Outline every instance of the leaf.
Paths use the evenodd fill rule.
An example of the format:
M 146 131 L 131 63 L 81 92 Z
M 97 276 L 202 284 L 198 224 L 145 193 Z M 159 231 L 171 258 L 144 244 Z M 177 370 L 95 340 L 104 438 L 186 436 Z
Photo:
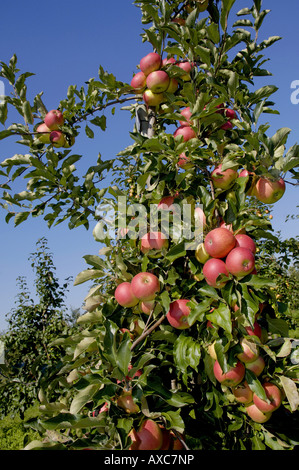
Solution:
M 103 277 L 106 275 L 104 272 L 98 269 L 88 269 L 83 271 L 77 275 L 74 282 L 74 286 L 78 285 L 87 281 Z
M 96 393 L 99 389 L 101 385 L 102 384 L 90 384 L 85 388 L 79 391 L 75 397 L 73 399 L 70 406 L 70 413 L 74 414 L 79 413 L 82 408 L 86 405 L 86 403 L 90 402 Z M 69 427 L 73 427 L 72 423 Z M 57 427 L 53 428 L 51 429 L 57 429 Z M 64 426 L 67 427 L 69 426 Z
M 184 241 L 180 243 L 177 243 L 179 244 L 173 246 L 167 253 L 166 258 L 170 263 L 172 263 L 177 259 L 186 256 L 185 242 Z
M 257 396 L 263 400 L 267 401 L 267 396 L 265 390 L 259 380 L 253 372 L 248 369 L 246 369 L 245 374 L 245 379 L 247 382 L 250 388 Z
M 292 411 L 296 411 L 299 406 L 299 395 L 297 387 L 294 381 L 291 379 L 285 376 L 280 376 L 280 381 L 281 383 L 289 403 Z
M 206 318 L 212 322 L 214 324 L 224 329 L 227 333 L 231 334 L 232 330 L 231 314 L 230 310 L 226 304 L 220 303 L 219 307 L 218 308 L 213 310 L 213 312 L 207 315 L 206 314 Z
M 167 429 L 173 429 L 182 434 L 184 433 L 185 427 L 184 422 L 180 415 L 180 410 L 175 411 L 171 411 L 169 410 L 169 411 L 160 413 L 166 418 L 167 423 L 166 426 Z
M 230 11 L 232 7 L 235 2 L 235 0 L 222 0 L 221 12 L 220 19 L 220 23 L 223 30 L 224 32 L 227 28 L 227 19 Z

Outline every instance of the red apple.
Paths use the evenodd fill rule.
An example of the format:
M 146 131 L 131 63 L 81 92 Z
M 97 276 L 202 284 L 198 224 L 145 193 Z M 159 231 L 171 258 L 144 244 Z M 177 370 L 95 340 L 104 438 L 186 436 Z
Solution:
M 120 396 L 118 397 L 117 402 L 117 406 L 118 406 L 125 410 L 125 412 L 129 414 L 134 413 L 138 413 L 140 410 L 139 406 L 134 402 L 131 392 L 125 392 Z
M 169 64 L 172 65 L 176 64 L 177 62 L 175 58 L 173 57 L 169 57 L 171 58 L 164 58 L 162 62 L 162 65 L 163 67 Z
M 237 114 L 236 114 L 235 110 L 231 109 L 225 109 L 224 114 L 229 120 L 235 119 L 237 118 Z
M 265 367 L 265 362 L 262 356 L 259 356 L 258 358 L 251 362 L 246 362 L 245 366 L 246 368 L 247 369 L 252 371 L 257 377 L 260 376 L 263 371 Z
M 286 187 L 283 179 L 281 177 L 279 180 L 273 181 L 267 178 L 262 177 L 258 179 L 252 193 L 258 200 L 266 204 L 272 204 L 278 201 L 284 195 Z
M 223 260 L 215 258 L 210 258 L 210 259 L 206 261 L 203 267 L 203 274 L 208 285 L 209 285 L 216 288 L 223 288 L 228 280 L 229 279 L 225 280 L 217 281 L 218 276 L 222 274 L 228 277 L 229 273 Z
M 206 216 L 204 212 L 201 207 L 196 207 L 194 211 L 194 216 L 196 221 L 200 222 L 203 228 L 206 226 Z
M 253 335 L 258 337 L 261 338 L 262 333 L 262 329 L 257 321 L 256 321 L 253 326 L 254 327 L 252 330 L 251 326 L 246 326 L 245 328 L 247 332 L 248 335 L 253 336 Z
M 146 87 L 146 77 L 144 73 L 140 71 L 141 72 L 136 73 L 132 79 L 131 82 L 131 86 L 134 90 L 135 92 L 140 93 L 144 91 Z
M 178 166 L 183 169 L 188 169 L 193 167 L 193 162 L 192 164 L 191 158 L 184 153 L 183 153 L 179 155 L 179 159 L 177 163 Z
M 264 413 L 256 407 L 256 406 L 254 403 L 247 406 L 246 407 L 246 411 L 249 417 L 254 421 L 258 423 L 264 423 L 268 421 L 271 418 L 272 412 Z
M 149 301 L 144 301 L 140 302 L 140 308 L 142 312 L 148 315 L 153 311 L 155 305 L 155 301 L 153 300 Z
M 48 112 L 45 117 L 44 120 L 45 125 L 51 130 L 57 130 L 59 127 L 60 126 L 64 124 L 64 117 L 61 111 L 55 109 Z
M 239 403 L 248 404 L 252 402 L 253 398 L 253 393 L 248 384 L 246 380 L 235 387 L 232 388 L 232 392 L 236 399 Z
M 141 272 L 134 276 L 131 282 L 132 290 L 134 296 L 138 299 L 144 301 L 153 300 L 156 296 L 156 294 L 160 292 L 160 285 L 159 280 L 154 274 L 147 272 Z
M 157 70 L 155 71 L 150 73 L 146 78 L 146 84 L 147 88 L 151 90 L 154 93 L 161 93 L 167 90 L 170 80 L 168 75 L 165 71 L 161 70 Z
M 281 404 L 282 400 L 282 396 L 279 388 L 274 384 L 270 382 L 267 382 L 263 384 L 263 385 L 267 398 L 270 402 L 269 404 L 268 402 L 264 400 L 259 397 L 254 392 L 253 401 L 254 403 L 260 411 L 264 412 L 262 413 L 272 412 L 278 409 Z
M 192 125 L 192 122 L 190 120 L 192 113 L 190 109 L 190 107 L 186 107 L 179 113 L 185 118 L 184 120 L 180 120 L 179 122 L 181 126 L 188 126 Z
M 238 176 L 238 174 L 236 170 L 229 168 L 223 171 L 222 170 L 222 164 L 220 164 L 213 170 L 211 174 L 211 178 L 213 182 L 215 188 L 228 189 L 232 184 Z
M 170 211 L 174 210 L 174 206 L 173 205 L 175 198 L 174 196 L 166 196 L 162 198 L 158 204 L 158 209 L 163 210 Z
M 253 253 L 249 249 L 241 247 L 236 247 L 231 250 L 227 256 L 225 261 L 228 271 L 234 276 L 239 278 L 243 277 L 248 274 L 254 269 L 255 265 L 255 258 Z
M 159 450 L 162 445 L 163 441 L 163 437 L 161 429 L 157 423 L 151 419 L 145 419 L 142 423 L 138 431 L 136 433 L 135 429 L 130 436 L 133 442 L 133 449 L 131 444 L 130 450 Z
M 188 126 L 181 126 L 177 128 L 173 135 L 174 137 L 181 136 L 182 134 L 184 142 L 188 141 L 193 138 L 196 138 L 196 133 L 192 127 Z
M 154 71 L 159 70 L 162 64 L 162 60 L 160 55 L 154 52 L 152 52 L 144 56 L 140 61 L 140 70 L 147 76 L 152 72 Z
M 231 366 L 228 370 L 228 372 L 224 373 L 223 372 L 217 359 L 214 364 L 213 369 L 215 377 L 220 383 L 224 385 L 233 387 L 237 385 L 243 380 L 245 373 L 245 367 L 239 360 L 235 366 Z
M 166 316 L 170 324 L 175 328 L 179 329 L 183 329 L 190 328 L 190 326 L 188 323 L 187 318 L 190 313 L 190 307 L 186 304 L 191 301 L 190 300 L 184 299 L 178 299 L 171 303 L 170 306 L 169 310 Z
M 192 64 L 188 61 L 184 61 L 177 64 L 179 68 L 180 68 L 186 72 L 186 73 L 180 76 L 180 78 L 184 81 L 190 81 L 191 79 L 190 73 L 192 69 Z
M 259 358 L 259 349 L 257 345 L 253 342 L 245 338 L 241 338 L 239 344 L 243 351 L 237 354 L 237 358 L 243 362 L 244 363 L 252 362 Z
M 37 136 L 39 141 L 42 143 L 50 144 L 50 136 L 51 130 L 47 127 L 45 123 L 41 123 L 37 128 L 36 131 L 38 134 Z
M 115 291 L 114 295 L 116 300 L 121 306 L 126 307 L 134 307 L 139 301 L 139 299 L 135 297 L 135 296 L 132 291 L 132 287 L 130 282 L 122 282 L 122 283 L 118 285 Z
M 164 98 L 164 97 L 163 93 L 153 93 L 150 89 L 146 89 L 143 94 L 143 99 L 147 106 L 158 106 L 163 102 Z
M 221 125 L 221 129 L 224 130 L 229 130 L 233 128 L 233 124 L 229 121 L 226 122 Z
M 235 235 L 236 243 L 236 247 L 241 247 L 249 249 L 254 255 L 256 252 L 256 245 L 253 239 L 250 237 L 248 235 L 239 233 Z
M 149 253 L 152 251 L 158 251 L 158 256 L 161 251 L 162 250 L 167 248 L 169 243 L 169 242 L 166 236 L 161 232 L 148 232 L 148 233 L 144 235 L 141 239 L 141 250 L 143 254 L 155 255 L 155 253 Z
M 55 147 L 59 148 L 64 146 L 65 142 L 65 138 L 64 134 L 60 131 L 55 130 L 50 132 L 50 141 L 54 147 Z
M 204 244 L 206 251 L 211 257 L 216 258 L 223 258 L 228 255 L 235 246 L 236 241 L 234 236 L 232 232 L 225 228 L 219 227 L 214 229 L 207 233 L 206 238 L 205 236 Z

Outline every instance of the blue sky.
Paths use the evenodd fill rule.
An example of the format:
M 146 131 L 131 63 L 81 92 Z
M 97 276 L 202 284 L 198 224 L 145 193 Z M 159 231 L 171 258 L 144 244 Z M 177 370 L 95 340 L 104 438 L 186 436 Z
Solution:
M 22 72 L 29 71 L 36 74 L 28 82 L 28 95 L 33 96 L 42 91 L 45 104 L 50 109 L 57 107 L 59 101 L 65 97 L 69 84 L 84 85 L 85 81 L 97 75 L 99 65 L 123 81 L 129 83 L 141 58 L 153 49 L 141 40 L 142 27 L 139 10 L 128 0 L 116 0 L 107 3 L 102 0 L 68 1 L 60 2 L 53 0 L 49 3 L 33 1 L 21 2 L 4 2 L 1 6 L 1 28 L 0 61 L 8 62 L 15 52 Z M 70 231 L 65 223 L 49 230 L 43 219 L 31 219 L 15 228 L 12 223 L 6 224 L 3 213 L 0 222 L 0 298 L 0 331 L 6 327 L 5 314 L 13 308 L 17 293 L 16 280 L 17 276 L 26 276 L 30 290 L 35 291 L 32 283 L 34 278 L 28 259 L 30 253 L 34 252 L 37 240 L 44 236 L 48 239 L 49 248 L 53 253 L 57 276 L 62 283 L 65 278 L 76 275 L 88 266 L 82 257 L 87 254 L 97 254 L 100 246 L 93 238 L 91 230 L 80 228 Z M 263 118 L 271 124 L 271 134 L 281 127 L 290 127 L 292 132 L 288 141 L 288 147 L 299 141 L 299 105 L 291 104 L 291 83 L 299 78 L 298 41 L 298 24 L 299 4 L 297 0 L 288 0 L 287 5 L 279 0 L 263 0 L 263 8 L 271 10 L 262 27 L 262 38 L 277 35 L 283 38 L 266 52 L 270 60 L 265 66 L 274 74 L 265 81 L 280 88 L 273 98 L 281 115 L 269 115 Z M 103 159 L 114 157 L 121 150 L 132 143 L 129 134 L 133 125 L 129 112 L 118 110 L 114 118 L 107 109 L 107 132 L 100 131 L 95 140 L 90 140 L 82 133 L 74 147 L 74 152 L 84 154 L 81 165 L 83 171 L 95 162 L 99 152 Z M 288 185 L 285 196 L 273 206 L 273 228 L 281 231 L 284 238 L 298 235 L 298 221 L 285 223 L 286 215 L 298 213 L 298 190 Z M 88 290 L 88 284 L 70 288 L 67 298 L 67 305 L 74 308 L 80 307 Z M 0 141 L 0 156 L 2 160 L 24 150 L 14 144 L 13 140 Z M 234 11 L 251 5 L 251 0 L 236 0 Z M 257 88 L 265 83 L 256 83 Z

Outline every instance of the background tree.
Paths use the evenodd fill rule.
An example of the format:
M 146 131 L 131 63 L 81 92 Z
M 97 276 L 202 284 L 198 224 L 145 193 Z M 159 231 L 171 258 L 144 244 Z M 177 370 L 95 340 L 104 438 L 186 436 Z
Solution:
M 93 237 L 104 245 L 98 256 L 86 254 L 85 259 L 89 267 L 76 277 L 75 284 L 92 280 L 94 284 L 85 300 L 86 313 L 79 318 L 80 331 L 54 340 L 50 346 L 65 347 L 65 353 L 53 374 L 42 381 L 39 397 L 45 417 L 36 424 L 39 430 L 56 432 L 49 441 L 34 442 L 27 448 L 83 448 L 108 449 L 139 448 L 143 426 L 150 426 L 156 437 L 156 443 L 143 442 L 143 449 L 161 448 L 161 432 L 169 439 L 166 448 L 217 449 L 293 449 L 299 442 L 296 421 L 298 402 L 298 367 L 291 359 L 293 341 L 286 336 L 286 321 L 273 321 L 280 312 L 271 288 L 276 286 L 275 280 L 251 273 L 242 277 L 232 275 L 213 285 L 208 283 L 194 249 L 186 249 L 184 236 L 172 234 L 163 250 L 153 253 L 142 248 L 140 240 L 131 238 L 124 232 L 126 224 L 145 221 L 134 214 L 134 202 L 140 202 L 149 214 L 151 205 L 168 196 L 175 197 L 180 206 L 201 204 L 205 215 L 204 237 L 224 223 L 229 227 L 230 238 L 245 231 L 254 241 L 269 239 L 269 223 L 256 212 L 248 210 L 248 197 L 259 200 L 257 185 L 266 178 L 276 182 L 288 175 L 294 181 L 298 181 L 299 149 L 297 145 L 285 150 L 290 129 L 282 128 L 269 137 L 269 125 L 258 122 L 262 113 L 276 113 L 271 97 L 277 88 L 269 84 L 254 90 L 256 77 L 268 77 L 271 73 L 264 68 L 264 51 L 279 39 L 275 36 L 259 42 L 259 31 L 267 14 L 259 0 L 253 0 L 250 8 L 243 8 L 233 23 L 228 19 L 234 0 L 213 1 L 141 0 L 134 2 L 140 9 L 143 29 L 142 40 L 150 43 L 155 54 L 171 61 L 158 65 L 178 86 L 150 103 L 151 94 L 119 81 L 100 66 L 98 80 L 90 79 L 85 89 L 72 86 L 55 111 L 60 121 L 54 133 L 37 127 L 42 123 L 47 125 L 49 115 L 38 94 L 32 104 L 27 101 L 25 84 L 28 74 L 18 75 L 15 55 L 9 64 L 3 64 L 2 75 L 13 85 L 14 95 L 6 98 L 2 107 L 1 122 L 5 124 L 9 105 L 17 109 L 25 119 L 25 124 L 14 124 L 1 131 L 0 138 L 18 135 L 31 152 L 24 155 L 17 155 L 2 162 L 2 205 L 8 212 L 6 219 L 18 224 L 32 216 L 43 215 L 50 225 L 68 220 L 70 229 L 82 225 L 89 229 L 90 221 L 98 220 Z M 81 156 L 72 154 L 71 144 L 83 128 L 91 139 L 96 128 L 106 129 L 106 120 L 102 110 L 123 103 L 136 121 L 131 144 L 114 158 L 105 162 L 100 159 L 81 177 L 77 175 L 75 164 Z M 225 373 L 236 366 L 244 372 L 242 380 L 247 383 L 251 396 L 268 404 L 265 383 L 275 383 L 284 403 L 270 415 L 262 414 L 263 422 L 250 414 L 250 408 L 236 400 L 233 384 L 220 382 L 215 363 Z M 116 298 L 116 287 L 145 272 L 155 276 L 160 288 L 147 314 L 139 304 L 123 306 Z M 262 372 L 258 374 L 236 361 L 244 338 L 256 347 L 264 363 Z M 169 313 L 178 300 L 183 300 L 188 314 L 182 329 L 169 322 Z M 232 170 L 236 178 L 221 188 L 211 174 L 221 164 L 221 171 Z M 14 192 L 14 183 L 25 176 L 26 185 L 21 192 Z M 110 208 L 116 212 L 115 227 L 111 229 L 107 215 Z M 123 226 L 119 197 L 125 198 L 126 220 Z M 113 240 L 108 233 L 108 228 L 124 235 Z M 181 111 L 188 107 L 191 115 L 182 119 Z M 244 177 L 238 177 L 242 168 L 250 172 Z M 108 174 L 109 183 L 106 187 L 103 180 Z M 194 230 L 194 217 L 189 225 Z
M 58 335 L 70 333 L 71 329 L 66 311 L 65 296 L 71 278 L 67 279 L 61 286 L 55 274 L 56 269 L 53 263 L 53 255 L 49 250 L 45 237 L 37 241 L 37 251 L 31 254 L 29 259 L 35 275 L 35 298 L 33 298 L 28 287 L 25 277 L 18 277 L 17 282 L 19 290 L 16 301 L 16 307 L 7 315 L 8 329 L 2 336 L 5 350 L 5 364 L 1 366 L 1 394 L 0 407 L 2 415 L 19 413 L 23 416 L 24 411 L 37 401 L 40 380 L 42 376 L 46 375 L 53 365 L 59 361 L 61 352 L 58 348 L 53 349 L 48 345 Z

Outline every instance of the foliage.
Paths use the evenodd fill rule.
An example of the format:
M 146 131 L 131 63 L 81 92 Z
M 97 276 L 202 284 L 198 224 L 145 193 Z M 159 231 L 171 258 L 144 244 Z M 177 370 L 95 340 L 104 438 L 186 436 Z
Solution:
M 250 177 L 239 178 L 227 189 L 215 188 L 209 175 L 220 162 L 223 168 L 246 169 L 260 176 L 298 180 L 299 148 L 297 144 L 285 150 L 290 129 L 282 128 L 269 137 L 269 124 L 258 124 L 261 114 L 276 113 L 272 97 L 277 88 L 269 84 L 254 90 L 255 77 L 268 77 L 271 73 L 264 68 L 266 49 L 278 40 L 277 36 L 258 42 L 259 30 L 268 11 L 262 9 L 261 0 L 253 0 L 251 8 L 242 8 L 232 25 L 229 16 L 234 0 L 210 1 L 206 12 L 200 12 L 195 3 L 176 0 L 141 0 L 133 2 L 141 9 L 143 29 L 142 40 L 149 42 L 158 53 L 194 64 L 189 80 L 184 79 L 183 71 L 174 63 L 164 68 L 180 84 L 176 93 L 166 93 L 167 108 L 146 108 L 140 95 L 99 67 L 99 80 L 88 80 L 86 89 L 70 86 L 66 98 L 58 104 L 65 117 L 64 132 L 72 137 L 78 136 L 83 125 L 88 138 L 93 138 L 95 129 L 105 130 L 106 124 L 101 111 L 107 107 L 134 101 L 126 108 L 134 118 L 141 109 L 147 114 L 149 133 L 142 132 L 138 121 L 131 135 L 133 143 L 111 160 L 98 160 L 81 178 L 76 173 L 75 163 L 82 157 L 67 149 L 58 150 L 35 139 L 36 119 L 40 122 L 46 113 L 39 94 L 31 104 L 27 102 L 25 81 L 30 74 L 18 74 L 15 55 L 8 65 L 2 63 L 1 75 L 13 85 L 14 97 L 7 97 L 1 108 L 0 121 L 4 126 L 7 119 L 9 106 L 16 108 L 25 119 L 25 124 L 12 124 L 0 133 L 0 138 L 16 135 L 21 136 L 21 143 L 29 148 L 28 154 L 11 157 L 2 162 L 2 207 L 8 210 L 7 221 L 14 217 L 15 226 L 31 216 L 43 215 L 50 227 L 67 219 L 70 229 L 82 225 L 89 229 L 90 220 L 98 222 L 93 231 L 94 238 L 103 244 L 98 256 L 89 254 L 84 257 L 89 267 L 75 278 L 75 285 L 92 280 L 94 284 L 85 301 L 86 313 L 77 319 L 81 329 L 71 336 L 67 333 L 47 343 L 49 349 L 56 347 L 65 351 L 54 372 L 40 381 L 39 397 L 43 418 L 36 421 L 36 428 L 52 435 L 45 441 L 31 443 L 25 448 L 81 449 L 128 449 L 131 443 L 130 432 L 148 416 L 182 437 L 185 447 L 193 449 L 293 449 L 298 443 L 298 364 L 292 355 L 294 343 L 288 335 L 288 323 L 281 318 L 275 292 L 276 279 L 264 274 L 261 255 L 261 271 L 238 279 L 231 277 L 223 288 L 215 288 L 208 285 L 202 273 L 202 265 L 195 256 L 195 248 L 190 248 L 186 234 L 180 232 L 172 218 L 169 245 L 160 255 L 141 254 L 139 240 L 128 236 L 110 237 L 128 224 L 147 222 L 146 216 L 136 217 L 141 204 L 149 215 L 151 205 L 165 196 L 179 194 L 178 206 L 202 204 L 207 223 L 204 234 L 224 222 L 231 225 L 235 234 L 244 231 L 255 240 L 268 240 L 279 245 L 279 240 L 271 231 L 269 220 L 248 209 L 254 197 L 247 197 L 252 182 Z M 251 337 L 258 346 L 265 361 L 265 367 L 260 378 L 247 369 L 245 378 L 253 392 L 266 399 L 262 384 L 265 379 L 276 383 L 283 392 L 283 404 L 266 423 L 260 424 L 248 417 L 244 406 L 235 401 L 231 388 L 218 383 L 213 372 L 214 360 L 208 348 L 215 343 L 216 357 L 225 373 L 235 362 L 240 340 L 257 321 L 264 328 L 264 335 Z M 114 299 L 115 288 L 121 281 L 129 281 L 140 271 L 155 273 L 162 289 L 155 299 L 155 308 L 148 317 L 139 307 L 123 308 Z M 166 317 L 171 302 L 180 298 L 190 300 L 189 329 L 177 330 L 169 324 Z M 196 137 L 187 142 L 173 135 L 172 128 L 181 117 L 180 110 L 190 105 Z M 231 130 L 222 129 L 224 118 L 216 107 L 223 103 L 237 112 Z M 119 404 L 118 397 L 129 391 L 139 411 L 128 413 Z M 23 191 L 14 194 L 13 183 L 24 177 L 27 184 Z M 184 152 L 191 164 L 182 170 L 177 165 L 179 156 Z M 102 186 L 107 174 L 113 180 L 109 187 Z M 110 209 L 117 215 L 112 223 L 108 216 Z M 94 417 L 93 412 L 106 404 L 106 408 Z M 184 24 L 174 22 L 179 16 Z M 125 221 L 120 205 L 125 207 Z M 191 217 L 191 229 L 196 222 Z
M 25 420 L 22 420 L 19 415 L 10 416 L 6 416 L 1 419 L 0 424 L 0 450 L 22 450 L 27 443 L 39 438 L 39 434 L 37 432 L 30 429 L 26 426 L 26 419 L 29 419 L 30 413 L 31 415 L 31 410 L 27 410 L 27 412 L 25 416 Z
M 8 315 L 8 330 L 1 338 L 4 344 L 5 352 L 5 364 L 1 365 L 1 414 L 5 415 L 17 413 L 23 417 L 24 411 L 36 401 L 40 378 L 48 373 L 48 369 L 60 359 L 60 349 L 52 349 L 48 346 L 50 341 L 58 335 L 72 331 L 68 324 L 64 301 L 65 296 L 70 279 L 66 280 L 61 287 L 55 275 L 55 267 L 53 263 L 53 255 L 49 251 L 46 238 L 37 241 L 37 251 L 30 256 L 31 265 L 36 275 L 35 282 L 37 301 L 31 298 L 26 279 L 22 277 L 18 278 L 19 292 L 17 297 L 16 306 Z

